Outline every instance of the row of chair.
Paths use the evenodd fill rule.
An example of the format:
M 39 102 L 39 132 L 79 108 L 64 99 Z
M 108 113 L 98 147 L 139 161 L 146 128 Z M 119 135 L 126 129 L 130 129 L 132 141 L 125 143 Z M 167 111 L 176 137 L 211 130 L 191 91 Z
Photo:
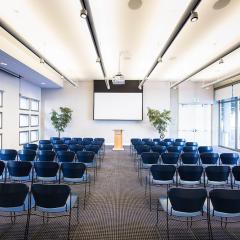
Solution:
M 37 215 L 43 219 L 43 223 L 50 218 L 54 218 L 59 217 L 68 216 L 68 224 L 67 239 L 70 239 L 70 231 L 73 207 L 76 206 L 77 210 L 77 222 L 79 222 L 79 199 L 77 194 L 71 191 L 70 187 L 66 185 L 51 185 L 33 184 L 30 189 L 26 184 L 20 183 L 0 183 L 0 212 L 6 213 L 10 213 L 10 215 L 0 215 L 6 217 L 11 218 L 11 223 L 15 225 L 16 217 L 26 215 L 26 225 L 24 235 L 24 237 L 20 237 L 20 233 L 18 233 L 18 238 L 24 239 L 28 239 L 29 228 L 31 221 L 31 215 Z
M 169 219 L 174 220 L 187 222 L 187 226 L 191 228 L 194 218 L 194 222 L 206 220 L 207 224 L 208 234 L 209 239 L 213 239 L 213 233 L 212 228 L 211 221 L 215 220 L 221 222 L 221 228 L 224 222 L 226 228 L 228 223 L 230 223 L 229 219 L 233 220 L 230 222 L 238 222 L 240 215 L 240 190 L 219 189 L 215 189 L 211 190 L 208 194 L 206 189 L 202 188 L 189 189 L 183 188 L 170 188 L 167 193 L 167 197 L 161 196 L 158 201 L 157 208 L 157 224 L 159 221 L 159 211 L 163 211 L 166 212 L 167 232 L 167 238 L 169 239 L 170 235 L 169 226 Z M 195 233 L 191 231 L 193 234 Z M 193 237 L 197 238 L 196 236 Z

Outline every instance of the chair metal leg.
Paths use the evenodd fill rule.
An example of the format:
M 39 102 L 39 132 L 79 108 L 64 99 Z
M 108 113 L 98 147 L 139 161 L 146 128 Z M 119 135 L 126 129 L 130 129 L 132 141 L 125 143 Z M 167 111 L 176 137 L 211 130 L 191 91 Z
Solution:
M 157 225 L 159 221 L 159 212 L 158 214 L 159 210 L 159 200 L 157 203 Z
M 150 212 L 152 209 L 152 204 L 151 191 L 151 184 L 149 180 L 149 200 L 150 208 Z
M 169 240 L 169 218 L 168 211 L 166 212 L 167 226 L 167 239 Z
M 77 203 L 77 223 L 79 223 L 79 198 L 78 196 Z
M 70 206 L 70 210 L 69 210 L 70 212 L 69 212 L 69 222 L 68 222 L 68 238 L 67 238 L 69 240 L 70 239 L 70 230 L 71 230 L 71 214 L 72 214 L 71 206 Z M 70 204 L 71 205 L 71 204 Z
M 147 186 L 147 175 L 145 178 L 145 196 L 146 198 Z
M 84 184 L 84 210 L 85 208 L 86 197 L 87 187 L 87 179 Z

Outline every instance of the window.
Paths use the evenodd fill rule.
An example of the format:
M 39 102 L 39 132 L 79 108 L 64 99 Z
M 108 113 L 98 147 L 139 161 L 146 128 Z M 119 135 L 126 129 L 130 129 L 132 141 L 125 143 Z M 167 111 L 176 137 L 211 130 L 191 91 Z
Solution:
M 20 100 L 19 104 L 19 108 L 22 110 L 29 110 L 30 105 L 30 101 L 29 98 L 21 96 L 20 95 L 19 102 Z
M 3 92 L 4 91 L 0 90 L 0 107 L 3 107 Z
M 2 129 L 2 112 L 0 112 L 0 129 Z
M 37 100 L 31 99 L 31 111 L 39 111 L 39 101 Z
M 2 149 L 2 133 L 0 133 L 0 149 Z
M 238 139 L 237 137 L 238 145 L 237 147 L 240 151 L 240 100 L 239 98 L 238 105 L 238 114 L 237 112 L 238 120 L 238 132 L 237 130 L 238 134 Z
M 30 120 L 30 126 L 33 127 L 39 126 L 39 115 L 31 115 Z
M 31 130 L 30 133 L 30 142 L 35 142 L 39 140 L 39 131 L 37 130 Z
M 29 115 L 27 114 L 20 114 L 19 117 L 19 127 L 28 127 L 29 125 Z
M 231 100 L 227 101 L 223 101 L 219 103 L 220 108 L 219 117 L 219 142 L 220 146 L 222 146 L 234 149 L 236 148 L 236 130 L 237 126 L 236 117 L 237 104 L 237 100 L 238 99 L 234 98 Z
M 19 145 L 21 145 L 25 144 L 29 142 L 29 131 L 20 131 L 19 134 Z

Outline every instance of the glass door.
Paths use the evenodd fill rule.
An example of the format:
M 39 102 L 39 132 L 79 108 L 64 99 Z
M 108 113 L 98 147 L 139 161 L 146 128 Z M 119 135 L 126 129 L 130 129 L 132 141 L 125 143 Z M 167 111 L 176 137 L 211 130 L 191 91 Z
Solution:
M 193 141 L 198 142 L 199 145 L 211 145 L 211 105 L 207 104 L 180 104 L 179 107 L 179 124 L 178 137 L 180 138 L 184 138 L 188 141 Z

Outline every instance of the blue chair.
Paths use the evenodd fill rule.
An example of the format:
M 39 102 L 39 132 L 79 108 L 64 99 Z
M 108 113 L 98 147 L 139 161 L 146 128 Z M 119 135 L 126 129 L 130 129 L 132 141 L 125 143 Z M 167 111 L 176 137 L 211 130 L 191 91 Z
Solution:
M 201 184 L 201 179 L 203 172 L 203 167 L 201 166 L 194 166 L 187 165 L 183 166 L 179 166 L 178 168 L 179 184 L 186 186 L 198 185 Z
M 1 149 L 0 152 L 0 160 L 5 161 L 16 160 L 17 155 L 17 151 L 13 149 Z
M 199 146 L 198 148 L 199 154 L 204 153 L 209 153 L 213 152 L 213 147 L 211 146 Z
M 157 224 L 159 217 L 158 217 L 160 209 L 159 206 L 160 204 L 165 213 L 166 211 L 167 233 L 167 239 L 169 239 L 169 235 L 171 231 L 169 231 L 169 219 L 181 221 L 186 221 L 188 226 L 189 218 L 190 220 L 190 229 L 192 226 L 192 218 L 196 218 L 195 222 L 196 221 L 200 221 L 207 220 L 209 240 L 211 238 L 211 234 L 208 215 L 204 219 L 203 212 L 204 208 L 204 204 L 207 200 L 207 193 L 206 189 L 202 188 L 190 189 L 192 188 L 171 188 L 168 192 L 167 197 L 164 196 L 160 197 L 157 207 Z M 185 236 L 185 240 L 189 238 Z
M 85 137 L 84 136 L 83 141 L 87 141 L 92 142 L 93 140 L 93 138 L 89 137 Z
M 221 164 L 223 165 L 227 165 L 231 166 L 238 165 L 239 155 L 236 153 L 223 153 L 221 154 L 220 155 Z
M 60 137 L 50 137 L 50 142 L 53 143 L 53 141 L 57 140 L 61 140 Z
M 196 142 L 187 142 L 186 141 L 185 146 L 194 146 L 198 147 L 198 143 Z
M 55 145 L 58 144 L 56 145 L 64 144 L 64 141 L 59 139 L 60 140 L 53 140 L 50 142 L 54 145 Z
M 84 210 L 85 208 L 86 197 L 87 191 L 87 184 L 88 182 L 89 190 L 90 193 L 90 185 L 91 181 L 90 174 L 87 173 L 87 169 L 84 163 L 73 163 L 65 162 L 61 164 L 60 181 L 61 181 L 68 184 L 84 184 Z
M 184 146 L 183 148 L 183 152 L 197 152 L 198 151 L 198 147 L 196 146 Z
M 181 154 L 181 161 L 183 165 L 197 165 L 199 162 L 199 154 L 196 152 L 185 152 Z
M 167 191 L 169 188 L 169 186 L 173 185 L 175 182 L 174 178 L 176 171 L 176 167 L 173 165 L 152 165 L 150 168 L 148 179 L 146 175 L 145 194 L 146 196 L 147 187 L 147 183 L 148 181 L 149 191 L 149 202 L 150 212 L 152 208 L 151 186 L 160 186 L 164 185 L 167 186 Z
M 53 148 L 52 144 L 39 144 L 38 150 L 40 151 L 41 150 L 53 150 Z
M 33 209 L 42 214 L 36 214 L 42 218 L 45 223 L 45 214 L 47 217 L 47 222 L 49 218 L 54 218 L 59 217 L 68 216 L 68 224 L 67 239 L 70 239 L 70 233 L 72 213 L 72 210 L 75 204 L 77 204 L 77 222 L 79 219 L 79 203 L 77 194 L 71 192 L 71 188 L 66 185 L 49 185 L 37 184 L 33 184 L 31 190 L 33 198 L 34 198 L 35 204 L 34 208 L 29 210 L 29 224 L 31 221 L 31 216 Z
M 39 140 L 39 145 L 42 144 L 51 144 L 51 141 L 49 140 Z
M 91 145 L 87 145 L 84 147 L 86 151 L 91 151 L 95 153 L 95 155 L 99 160 L 99 167 L 101 167 L 101 163 L 102 157 L 101 152 L 100 154 L 101 145 L 97 145 L 89 144 Z
M 57 162 L 53 162 L 43 161 L 41 162 L 34 162 L 35 177 L 33 181 L 38 180 L 42 181 L 42 183 L 45 182 L 58 182 L 59 178 L 58 179 L 58 174 L 59 166 Z
M 57 158 L 58 162 L 62 163 L 67 162 L 73 162 L 75 158 L 75 153 L 72 151 L 58 151 L 57 154 Z
M 175 138 L 175 143 L 178 142 L 184 142 L 185 144 L 186 140 L 183 138 L 177 138 L 176 140 Z
M 147 142 L 151 142 L 153 140 L 150 138 L 142 138 L 142 141 L 146 143 Z
M 53 161 L 55 160 L 55 156 L 57 154 L 53 151 L 49 150 L 41 150 L 38 152 L 37 159 L 39 161 Z
M 73 138 L 72 139 L 72 140 L 78 142 L 76 143 L 81 145 L 82 139 L 81 137 L 75 137 Z
M 154 152 L 156 152 L 160 154 L 161 156 L 161 154 L 166 152 L 167 148 L 164 146 L 159 145 L 155 145 L 151 147 L 151 151 Z
M 72 140 L 65 140 L 64 144 L 65 143 L 67 145 L 72 145 L 81 143 L 81 142 L 76 140 L 70 139 Z
M 169 164 L 178 165 L 179 158 L 180 154 L 176 152 L 166 152 L 168 153 L 164 153 L 161 155 L 162 163 L 163 164 Z
M 130 143 L 130 154 L 134 156 L 136 152 L 135 146 L 138 145 L 142 144 L 143 146 L 143 143 L 141 139 L 139 138 L 131 138 Z
M 68 145 L 64 144 L 56 144 L 52 146 L 54 147 L 53 148 L 55 152 L 62 151 L 67 151 L 68 149 Z
M 37 151 L 38 147 L 38 145 L 37 144 L 33 144 L 27 143 L 28 144 L 24 144 L 23 147 L 24 150 L 32 150 Z
M 11 219 L 11 224 L 15 224 L 16 220 L 17 217 L 24 216 L 22 215 L 28 216 L 28 211 L 32 206 L 33 208 L 33 204 L 30 207 L 29 194 L 29 188 L 26 184 L 20 183 L 0 183 L 0 212 L 2 213 L 6 213 L 4 214 L 5 215 L 1 214 L 2 217 L 10 217 Z M 27 216 L 26 223 L 26 224 L 24 236 L 20 236 L 19 229 L 17 232 L 16 238 L 21 239 L 27 239 L 27 231 L 26 231 L 28 227 L 28 218 Z M 10 215 L 11 216 L 5 214 L 9 213 Z
M 144 144 L 150 146 L 150 147 L 155 146 L 155 143 L 152 141 L 148 141 L 144 142 Z
M 162 141 L 166 142 L 170 142 L 173 143 L 174 142 L 174 138 L 166 138 Z
M 4 175 L 5 165 L 4 161 L 0 161 L 0 178 L 1 176 L 3 181 L 4 180 L 5 182 L 6 178 L 5 180 L 6 175 Z
M 65 144 L 65 141 L 71 140 L 71 138 L 69 137 L 62 137 L 61 140 L 64 141 Z
M 97 175 L 97 163 L 95 157 L 95 152 L 91 151 L 78 151 L 76 157 L 77 155 L 77 162 L 80 162 L 85 164 L 87 168 L 93 169 L 94 173 L 94 182 L 95 184 L 95 180 Z
M 159 138 L 154 138 L 153 141 L 156 145 L 159 145 L 157 144 L 161 142 L 161 139 Z
M 76 144 L 72 144 L 74 145 L 69 145 L 69 150 L 74 152 L 75 154 L 80 151 L 83 151 L 84 150 L 84 146 L 82 145 Z
M 240 166 L 234 166 L 232 169 L 232 176 L 233 174 L 232 185 L 233 183 L 232 187 L 236 185 L 239 189 L 240 183 Z
M 204 152 L 206 153 L 201 153 L 200 155 L 200 159 L 203 166 L 205 167 L 213 165 L 217 165 L 219 157 L 219 154 L 217 153 L 211 153 L 213 152 L 208 153 Z
M 83 146 L 90 145 L 93 140 L 92 138 L 83 138 L 82 143 L 81 143 Z
M 178 142 L 174 142 L 173 145 L 174 146 L 179 146 L 184 147 L 185 146 L 185 142 L 176 141 Z
M 32 173 L 31 175 L 32 167 L 32 163 L 28 161 L 8 161 L 7 164 L 7 168 L 9 175 L 9 180 L 12 181 L 31 181 L 32 183 Z
M 158 145 L 168 147 L 172 145 L 172 142 L 162 141 L 158 143 Z
M 36 156 L 36 151 L 32 150 L 25 149 L 23 150 L 19 150 L 18 153 L 18 159 L 21 161 L 29 161 L 31 162 L 35 160 Z
M 205 181 L 205 187 L 206 185 L 213 186 L 221 186 L 228 185 L 231 180 L 229 179 L 231 170 L 229 166 L 209 166 L 205 168 L 205 173 L 206 175 L 204 179 Z
M 169 146 L 168 148 L 167 146 L 167 151 L 170 152 L 175 152 L 180 154 L 181 153 L 183 148 L 181 147 L 183 146 Z

